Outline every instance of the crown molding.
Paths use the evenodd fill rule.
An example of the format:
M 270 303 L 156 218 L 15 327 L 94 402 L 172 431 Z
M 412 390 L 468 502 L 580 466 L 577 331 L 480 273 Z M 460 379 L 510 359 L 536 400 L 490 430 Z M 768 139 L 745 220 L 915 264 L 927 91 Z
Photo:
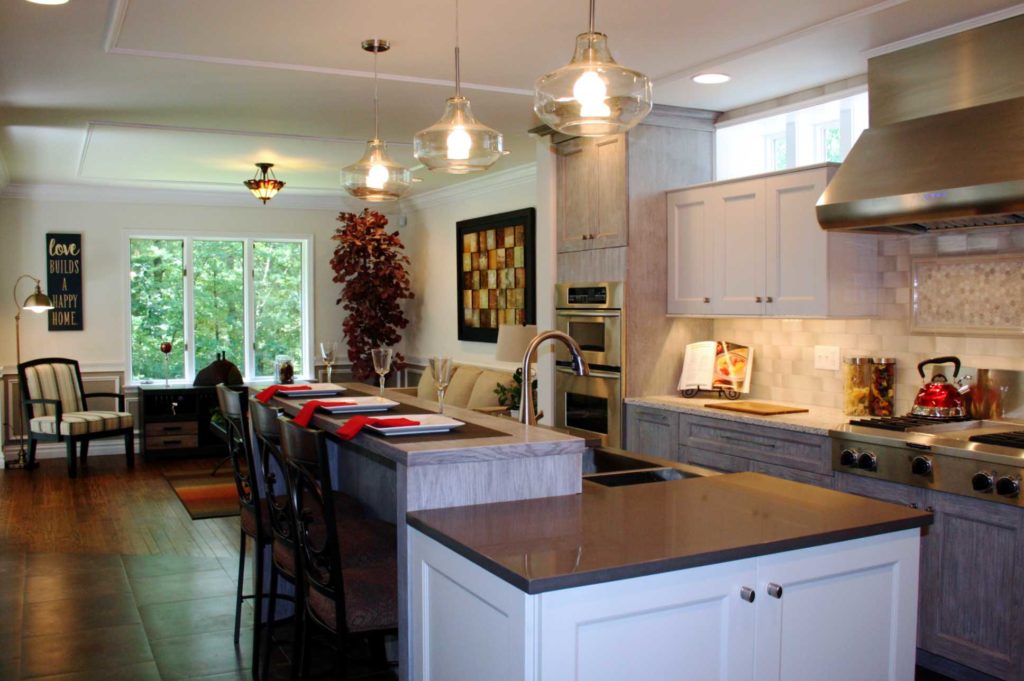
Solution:
M 532 162 L 504 170 L 493 172 L 483 176 L 419 194 L 401 200 L 403 211 L 407 213 L 411 210 L 421 210 L 443 204 L 465 200 L 480 195 L 500 190 L 506 190 L 536 183 L 537 164 Z
M 396 74 L 380 73 L 375 75 L 373 71 L 315 66 L 307 64 L 297 64 L 257 60 L 221 57 L 174 52 L 122 47 L 118 45 L 131 0 L 115 0 L 112 4 L 104 39 L 104 50 L 109 54 L 188 61 L 212 64 L 289 71 L 346 77 L 386 80 L 454 88 L 455 84 L 454 80 L 426 78 Z M 467 82 L 461 82 L 462 89 L 492 92 L 533 97 L 533 90 Z
M 184 188 L 179 186 L 160 186 L 159 182 L 151 186 L 130 186 L 79 184 L 30 184 L 12 183 L 0 191 L 0 198 L 56 202 L 158 204 L 265 209 L 325 210 L 335 212 L 348 209 L 342 191 L 321 191 L 283 192 L 266 204 L 262 204 L 246 192 L 239 190 L 214 190 L 200 186 Z
M 1014 17 L 1024 14 L 1024 3 L 1013 6 L 959 22 L 871 49 L 863 52 L 864 56 L 869 59 L 918 45 Z

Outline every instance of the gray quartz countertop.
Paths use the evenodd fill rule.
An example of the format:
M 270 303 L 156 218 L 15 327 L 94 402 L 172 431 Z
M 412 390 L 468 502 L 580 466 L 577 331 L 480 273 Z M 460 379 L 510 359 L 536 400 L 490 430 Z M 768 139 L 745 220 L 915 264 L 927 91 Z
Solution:
M 582 494 L 510 502 L 419 511 L 406 515 L 410 525 L 528 594 L 538 593 L 654 574 L 804 548 L 925 526 L 933 522 L 931 513 L 754 473 L 738 473 L 631 486 L 606 487 L 585 481 Z
M 818 435 L 828 435 L 828 431 L 848 422 L 850 418 L 838 409 L 772 401 L 771 403 L 806 408 L 807 412 L 767 416 L 710 408 L 704 405 L 716 403 L 726 403 L 730 400 L 703 398 L 687 398 L 672 396 L 646 396 L 635 398 L 626 398 L 626 404 L 670 410 L 678 412 L 737 422 L 744 422 Z M 769 402 L 766 400 L 750 400 L 748 401 Z

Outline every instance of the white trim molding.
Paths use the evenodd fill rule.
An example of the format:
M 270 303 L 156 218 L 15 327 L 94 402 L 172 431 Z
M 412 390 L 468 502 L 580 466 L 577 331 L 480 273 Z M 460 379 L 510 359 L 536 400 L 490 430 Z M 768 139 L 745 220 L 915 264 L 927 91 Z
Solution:
M 1024 3 L 1016 5 L 916 35 L 868 50 L 862 54 L 869 59 L 970 30 L 1024 14 Z
M 474 196 L 535 183 L 537 170 L 535 161 L 503 170 L 489 173 L 483 176 L 412 196 L 401 200 L 403 211 L 414 210 L 421 210 L 437 205 L 465 200 Z

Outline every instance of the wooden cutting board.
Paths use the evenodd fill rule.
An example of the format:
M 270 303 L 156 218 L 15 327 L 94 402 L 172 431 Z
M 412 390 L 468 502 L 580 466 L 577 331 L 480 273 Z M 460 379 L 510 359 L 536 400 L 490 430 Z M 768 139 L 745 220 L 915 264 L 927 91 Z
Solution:
M 773 415 L 809 412 L 808 408 L 793 407 L 763 402 L 747 401 L 734 401 L 736 402 L 708 403 L 704 407 L 751 414 L 762 415 Z

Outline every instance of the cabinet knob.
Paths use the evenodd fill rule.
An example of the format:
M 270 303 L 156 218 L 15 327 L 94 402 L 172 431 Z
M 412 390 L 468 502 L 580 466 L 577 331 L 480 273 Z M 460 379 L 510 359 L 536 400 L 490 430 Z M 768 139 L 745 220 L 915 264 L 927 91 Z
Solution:
M 759 303 L 763 302 L 761 296 L 756 296 L 755 298 L 755 302 L 758 303 Z
M 703 299 L 703 303 L 705 304 L 709 304 L 710 302 L 710 298 L 708 297 L 704 297 Z
M 766 302 L 769 303 L 773 303 L 773 297 L 771 296 L 767 296 L 766 298 Z
M 769 583 L 767 586 L 767 591 L 768 595 L 772 597 L 777 599 L 781 599 L 783 592 L 783 587 L 776 583 Z
M 740 595 L 741 599 L 749 603 L 753 603 L 755 599 L 756 595 L 755 590 L 749 587 L 743 586 L 740 591 Z

